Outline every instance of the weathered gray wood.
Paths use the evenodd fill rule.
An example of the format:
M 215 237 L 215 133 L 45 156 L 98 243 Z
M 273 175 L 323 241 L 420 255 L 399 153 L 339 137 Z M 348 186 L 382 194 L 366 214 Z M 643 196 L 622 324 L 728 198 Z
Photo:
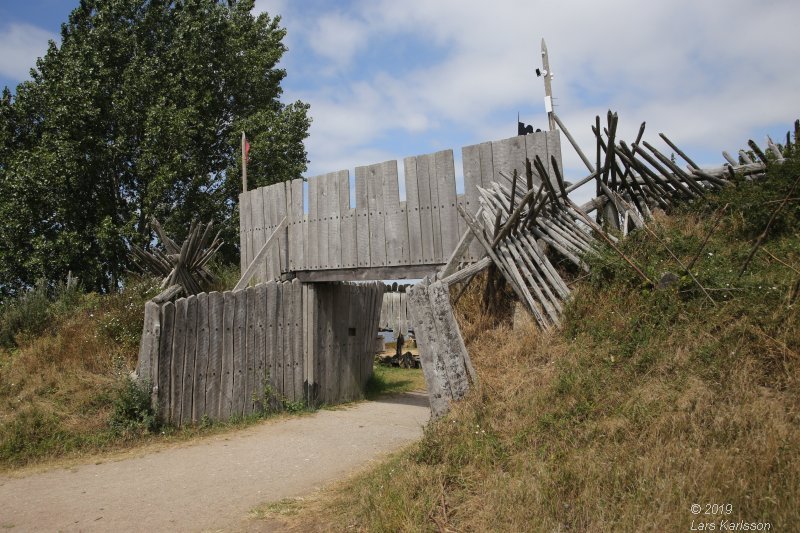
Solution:
M 526 176 L 525 161 L 527 152 L 526 149 L 526 136 L 517 136 L 509 138 L 492 142 L 493 181 L 500 183 L 506 183 L 510 186 L 510 181 L 501 176 L 499 172 L 503 171 L 509 176 L 513 175 L 515 169 L 519 176 Z M 488 184 L 483 185 L 485 188 Z
M 331 206 L 328 192 L 331 174 L 324 174 L 316 178 L 318 182 L 317 191 L 318 196 L 317 200 L 319 237 L 318 244 L 319 267 L 323 269 L 330 268 L 329 256 L 330 220 L 330 210 Z
M 442 361 L 447 379 L 447 388 L 444 389 L 444 393 L 449 395 L 452 400 L 459 400 L 465 395 L 469 387 L 465 362 L 467 352 L 451 306 L 449 300 L 449 288 L 441 282 L 432 282 L 428 289 L 428 294 L 437 331 L 440 341 L 438 355 Z
M 303 362 L 303 399 L 308 407 L 313 405 L 311 394 L 310 386 L 313 382 L 310 376 L 309 362 L 309 334 L 308 330 L 309 318 L 309 284 L 299 282 L 301 287 L 302 307 L 303 312 L 302 321 L 302 327 L 301 336 L 302 334 L 301 346 Z
M 291 214 L 289 222 L 291 230 L 290 233 L 290 266 L 291 270 L 299 270 L 305 267 L 304 247 L 303 244 L 304 239 L 303 230 L 304 219 L 303 198 L 303 179 L 299 178 L 291 181 Z
M 382 166 L 384 207 L 386 211 L 386 235 L 387 265 L 410 264 L 410 249 L 408 223 L 406 212 L 407 203 L 400 203 L 397 163 L 396 161 L 386 161 Z
M 441 249 L 438 215 L 438 209 L 434 210 L 436 203 L 432 194 L 432 181 L 435 177 L 432 171 L 433 162 L 431 156 L 422 155 L 416 157 L 416 174 L 419 205 L 420 213 L 421 241 L 423 263 L 435 263 L 437 246 Z
M 442 245 L 442 259 L 446 260 L 455 248 L 461 235 L 458 231 L 458 225 L 457 200 L 453 152 L 452 150 L 444 150 L 434 154 L 436 173 L 436 182 L 440 212 L 439 211 Z
M 170 373 L 171 381 L 170 390 L 171 394 L 170 399 L 170 415 L 169 422 L 177 426 L 180 426 L 182 402 L 184 369 L 184 357 L 186 338 L 186 326 L 187 302 L 186 298 L 180 298 L 175 303 L 175 327 L 172 348 L 171 370 Z
M 386 267 L 351 269 L 341 269 L 325 271 L 301 271 L 295 273 L 297 278 L 303 282 L 351 281 L 377 280 L 390 279 L 418 279 L 436 273 L 441 264 L 432 264 L 430 265 L 416 265 L 392 267 Z
M 255 287 L 254 309 L 255 319 L 253 353 L 253 370 L 252 409 L 254 413 L 263 413 L 268 407 L 264 399 L 265 393 L 266 365 L 266 308 L 267 284 L 260 284 Z
M 240 272 L 244 272 L 248 263 L 246 255 L 247 251 L 246 239 L 247 231 L 246 221 L 245 217 L 244 200 L 246 193 L 240 193 L 239 198 L 239 206 L 240 226 L 239 230 Z
M 256 354 L 255 343 L 256 335 L 255 331 L 256 327 L 256 289 L 253 287 L 248 287 L 245 291 L 245 339 L 242 356 L 242 379 L 243 377 L 242 409 L 243 415 L 247 416 L 252 414 L 254 406 L 254 402 L 253 393 L 255 389 L 255 362 Z
M 205 401 L 208 384 L 207 376 L 209 363 L 209 302 L 207 293 L 201 293 L 197 295 L 196 348 L 196 353 L 194 371 L 195 379 L 193 391 L 191 422 L 196 423 L 201 421 L 204 415 L 207 415 Z
M 450 285 L 460 282 L 468 278 L 473 276 L 477 273 L 488 267 L 492 262 L 491 258 L 485 256 L 483 259 L 445 277 L 442 280 L 445 284 Z
M 265 208 L 263 198 L 263 191 L 257 189 L 250 192 L 251 202 L 253 233 L 253 250 L 259 250 L 266 241 L 268 235 L 265 223 Z M 263 281 L 267 279 L 267 269 L 265 264 L 257 264 L 257 269 L 254 276 L 257 281 Z
M 220 404 L 220 419 L 227 420 L 232 416 L 233 409 L 234 387 L 234 376 L 235 372 L 234 361 L 234 343 L 235 331 L 234 327 L 236 316 L 235 296 L 233 292 L 225 292 L 223 295 L 223 351 L 221 377 Z
M 159 341 L 159 353 L 157 369 L 157 389 L 156 394 L 157 402 L 156 407 L 159 418 L 165 422 L 169 422 L 171 418 L 171 374 L 172 347 L 174 342 L 175 306 L 172 302 L 167 302 L 160 308 L 161 335 Z
M 498 255 L 503 263 L 505 270 L 509 273 L 520 289 L 524 298 L 522 301 L 527 305 L 534 317 L 543 329 L 548 329 L 550 324 L 541 313 L 537 307 L 534 299 L 524 279 L 522 274 L 519 270 L 519 267 L 513 259 L 507 245 L 503 241 L 498 248 Z
M 233 292 L 234 299 L 235 315 L 233 326 L 233 382 L 231 416 L 236 417 L 244 416 L 244 402 L 246 375 L 246 340 L 247 322 L 246 318 L 247 304 L 247 293 L 245 289 Z
M 355 172 L 356 206 L 357 248 L 357 263 L 359 267 L 370 267 L 371 265 L 369 214 L 370 207 L 368 198 L 367 167 L 356 167 Z
M 318 219 L 319 215 L 318 197 L 319 177 L 308 178 L 308 190 L 309 210 L 308 215 L 309 219 L 308 230 L 308 245 L 306 261 L 308 269 L 317 269 L 321 267 L 319 256 L 319 242 L 320 232 Z
M 275 278 L 279 278 L 282 273 L 289 270 L 287 231 L 285 226 L 279 233 L 279 242 L 278 269 Z M 275 222 L 278 222 L 287 216 L 287 189 L 291 185 L 287 182 L 282 182 L 275 185 L 276 191 L 276 215 Z
M 292 338 L 295 310 L 291 282 L 284 282 L 280 284 L 282 306 L 281 307 L 283 331 L 281 337 L 283 345 L 283 363 L 284 367 L 283 396 L 289 401 L 295 402 L 297 398 L 294 389 L 294 375 L 295 365 L 294 342 Z
M 223 374 L 223 362 L 224 352 L 223 347 L 224 311 L 224 302 L 222 294 L 216 291 L 208 294 L 209 333 L 209 356 L 206 383 L 205 413 L 213 420 L 220 420 L 220 396 Z
M 137 368 L 137 374 L 138 378 L 141 382 L 148 383 L 152 387 L 156 387 L 157 375 L 157 363 L 159 347 L 160 321 L 160 307 L 156 302 L 149 301 L 145 305 L 142 337 L 141 337 L 139 354 Z
M 343 237 L 342 233 L 341 220 L 343 215 L 341 201 L 339 197 L 340 191 L 340 174 L 347 175 L 347 171 L 340 171 L 328 175 L 327 195 L 329 220 L 328 229 L 328 268 L 342 268 L 342 243 Z
M 338 178 L 339 210 L 341 214 L 341 221 L 340 225 L 341 231 L 341 268 L 354 268 L 358 266 L 357 261 L 357 237 L 356 210 L 350 207 L 350 184 L 348 171 L 342 171 L 337 174 Z
M 445 377 L 445 370 L 439 354 L 440 350 L 440 337 L 436 327 L 437 323 L 434 317 L 433 311 L 428 294 L 429 280 L 424 279 L 409 290 L 409 310 L 416 326 L 415 333 L 419 349 L 421 362 L 433 418 L 437 418 L 446 413 L 449 408 L 449 398 L 443 394 L 443 381 Z
M 316 326 L 317 322 L 316 309 L 316 285 L 308 283 L 303 283 L 305 316 L 304 317 L 304 326 L 305 386 L 306 400 L 309 406 L 314 406 L 318 405 L 318 394 L 315 353 L 316 341 Z
M 513 238 L 508 238 L 507 243 L 508 249 L 515 261 L 515 263 L 537 301 L 544 310 L 551 324 L 560 325 L 559 314 L 552 302 L 543 294 L 541 280 L 535 275 L 536 271 L 527 260 L 527 255 L 519 251 L 514 242 Z
M 266 373 L 269 381 L 269 390 L 267 396 L 269 396 L 269 407 L 276 410 L 279 406 L 277 394 L 283 390 L 283 373 L 282 362 L 278 357 L 278 349 L 280 313 L 280 293 L 278 282 L 266 284 L 266 333 L 265 337 L 266 363 Z
M 284 217 L 258 252 L 250 263 L 240 279 L 237 283 L 234 291 L 242 290 L 247 286 L 249 282 L 259 269 L 259 265 L 262 264 L 272 248 L 277 247 L 279 236 L 286 226 L 287 219 Z
M 561 144 L 559 130 L 545 132 L 546 144 L 546 158 L 542 156 L 542 160 L 545 164 L 551 176 L 555 179 L 555 169 L 552 164 L 552 159 L 555 158 L 559 170 L 563 177 L 563 170 L 564 168 L 562 160 Z
M 302 284 L 298 279 L 291 280 L 292 305 L 294 309 L 293 317 L 292 332 L 290 335 L 290 340 L 293 344 L 293 366 L 294 364 L 293 377 L 294 381 L 293 385 L 295 401 L 300 402 L 305 402 L 303 387 L 304 383 L 305 367 L 303 348 L 303 299 Z
M 283 288 L 284 283 L 276 283 L 276 297 L 275 316 L 276 330 L 274 352 L 274 366 L 276 374 L 276 381 L 275 390 L 277 407 L 280 407 L 282 402 L 286 397 L 286 386 L 287 356 L 285 348 L 286 326 L 286 300 Z
M 406 191 L 406 215 L 409 240 L 409 264 L 421 264 L 423 261 L 422 238 L 420 215 L 420 201 L 417 178 L 416 158 L 412 157 L 408 157 L 404 159 L 404 175 Z
M 193 390 L 195 383 L 195 365 L 197 338 L 197 298 L 194 294 L 187 298 L 186 325 L 186 336 L 184 353 L 183 377 L 182 382 L 183 386 L 181 402 L 181 412 L 180 425 L 186 425 L 192 423 L 193 409 Z
M 386 209 L 384 199 L 384 189 L 383 185 L 385 172 L 384 163 L 366 166 L 366 180 L 368 200 L 370 256 L 371 266 L 383 266 L 387 265 L 386 244 Z
M 264 213 L 265 235 L 265 241 L 274 231 L 278 220 L 276 219 L 275 192 L 275 185 L 264 187 L 255 190 L 262 195 L 262 204 Z M 279 274 L 277 264 L 276 257 L 270 256 L 266 256 L 261 262 L 264 274 L 260 281 L 264 281 L 274 279 Z M 261 247 L 251 250 L 251 262 L 256 256 Z

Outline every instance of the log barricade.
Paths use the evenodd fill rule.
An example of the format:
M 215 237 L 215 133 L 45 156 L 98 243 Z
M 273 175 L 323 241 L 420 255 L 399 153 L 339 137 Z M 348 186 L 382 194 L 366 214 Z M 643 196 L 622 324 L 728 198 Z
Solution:
M 391 286 L 387 285 L 383 297 L 379 324 L 379 328 L 383 330 L 392 330 L 395 335 L 402 333 L 405 337 L 409 330 L 413 330 L 414 326 L 408 313 L 408 295 L 406 291 L 409 286 L 398 286 L 395 284 Z
M 243 274 L 265 242 L 286 216 L 287 222 L 279 237 L 278 252 L 270 254 L 253 278 L 257 281 L 269 281 L 291 272 L 304 282 L 404 279 L 420 278 L 434 273 L 447 261 L 466 229 L 466 223 L 458 213 L 459 206 L 475 215 L 479 206 L 479 187 L 489 188 L 494 181 L 512 189 L 513 176 L 525 176 L 525 160 L 539 156 L 551 172 L 551 159 L 562 162 L 559 132 L 537 132 L 532 134 L 468 146 L 462 149 L 464 194 L 457 194 L 453 149 L 403 159 L 405 199 L 401 200 L 397 160 L 355 168 L 354 182 L 351 187 L 350 172 L 346 170 L 271 185 L 243 192 L 240 196 L 240 232 L 241 270 Z M 464 257 L 465 261 L 476 261 L 484 255 L 479 245 L 474 242 Z M 533 184 L 540 184 L 538 172 L 534 172 Z M 351 188 L 354 192 L 354 203 L 350 200 Z
M 294 280 L 290 282 L 267 282 L 238 291 L 202 293 L 162 304 L 147 302 L 137 372 L 139 379 L 150 384 L 153 404 L 161 420 L 176 426 L 211 420 L 223 420 L 299 404 L 313 406 L 338 403 L 362 397 L 366 383 L 371 375 L 375 340 L 380 314 L 384 285 L 378 282 L 307 284 Z

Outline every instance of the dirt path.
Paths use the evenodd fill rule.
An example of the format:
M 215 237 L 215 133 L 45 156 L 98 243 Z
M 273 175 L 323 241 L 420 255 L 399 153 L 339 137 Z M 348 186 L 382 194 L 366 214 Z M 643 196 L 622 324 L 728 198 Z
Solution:
M 336 410 L 324 410 L 310 416 L 259 425 L 233 434 L 215 436 L 196 444 L 170 449 L 140 457 L 46 472 L 16 479 L 0 476 L 0 527 L 11 531 L 186 531 L 238 529 L 251 509 L 261 503 L 305 494 L 326 483 L 341 477 L 374 459 L 420 437 L 429 413 L 427 397 L 420 393 L 409 393 Z

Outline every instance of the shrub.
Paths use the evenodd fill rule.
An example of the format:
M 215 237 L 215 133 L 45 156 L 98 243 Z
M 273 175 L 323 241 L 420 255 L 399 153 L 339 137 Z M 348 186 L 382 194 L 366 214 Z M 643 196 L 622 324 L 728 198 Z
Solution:
M 113 399 L 113 412 L 110 419 L 111 428 L 120 435 L 139 434 L 154 432 L 158 429 L 156 416 L 151 404 L 150 393 L 150 384 L 146 382 L 137 382 L 127 376 L 115 392 Z

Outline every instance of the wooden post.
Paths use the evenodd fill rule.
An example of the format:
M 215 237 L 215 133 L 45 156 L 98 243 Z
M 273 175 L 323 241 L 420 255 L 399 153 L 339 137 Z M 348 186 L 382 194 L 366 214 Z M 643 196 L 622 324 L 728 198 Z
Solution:
M 543 69 L 542 75 L 544 80 L 545 94 L 545 108 L 547 112 L 549 124 L 549 131 L 555 131 L 556 127 L 553 110 L 552 88 L 551 86 L 552 74 L 550 69 L 548 53 L 545 41 L 542 38 L 541 45 L 541 49 Z
M 242 180 L 243 192 L 248 192 L 247 173 L 247 169 L 246 136 L 243 130 L 241 141 L 242 167 Z

